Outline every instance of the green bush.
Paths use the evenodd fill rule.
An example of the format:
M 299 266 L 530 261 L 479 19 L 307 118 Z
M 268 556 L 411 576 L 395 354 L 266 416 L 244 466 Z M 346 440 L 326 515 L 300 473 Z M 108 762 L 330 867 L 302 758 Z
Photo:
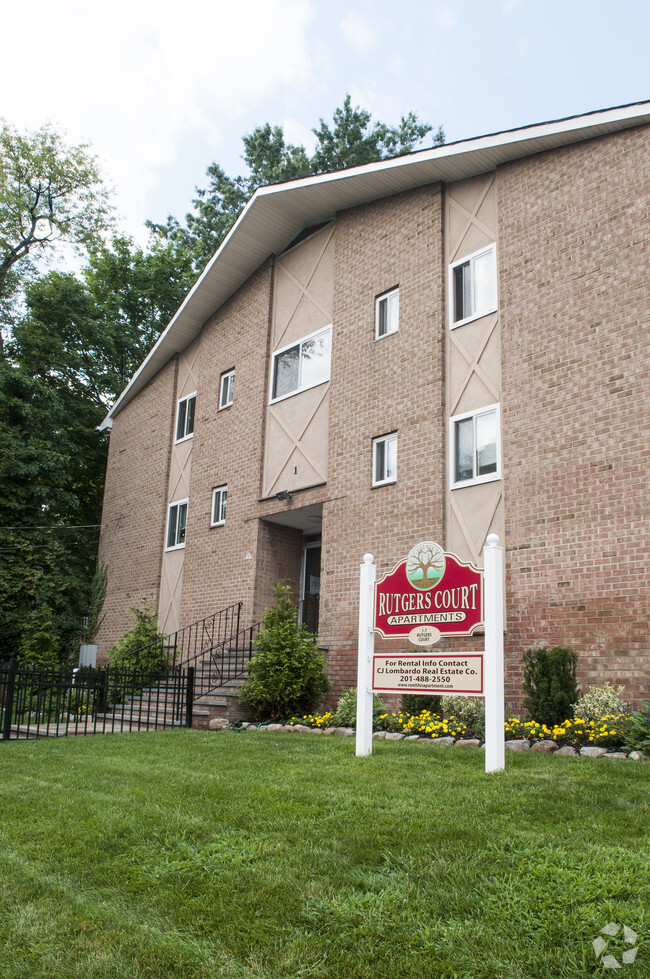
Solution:
M 628 751 L 634 750 L 650 754 L 650 702 L 642 702 L 639 710 L 632 712 L 629 719 L 629 729 L 626 736 L 625 746 Z
M 601 686 L 589 686 L 587 692 L 580 697 L 572 707 L 574 717 L 590 720 L 598 720 L 606 716 L 626 713 L 628 707 L 622 698 L 624 686 L 614 687 L 607 682 Z
M 444 718 L 455 718 L 467 727 L 467 736 L 484 737 L 485 721 L 485 704 L 483 698 L 479 698 L 449 695 L 442 697 L 441 711 Z
M 402 711 L 414 716 L 420 715 L 425 710 L 433 714 L 439 714 L 441 707 L 442 695 L 403 694 L 401 700 L 401 707 Z
M 356 727 L 357 701 L 357 688 L 349 688 L 343 692 L 337 703 L 337 709 L 331 720 L 332 726 L 343 727 Z M 387 706 L 381 702 L 377 695 L 373 693 L 373 729 L 381 729 L 378 725 L 380 717 L 388 712 Z
M 324 698 L 330 686 L 325 670 L 322 656 L 316 644 L 315 636 L 306 629 L 297 625 L 297 609 L 291 600 L 289 586 L 279 581 L 275 588 L 276 604 L 268 610 L 263 620 L 262 630 L 255 640 L 256 652 L 249 664 L 247 681 L 239 692 L 238 699 L 258 720 L 284 720 L 296 715 L 310 714 Z
M 111 664 L 126 668 L 133 671 L 146 673 L 154 677 L 163 675 L 167 669 L 169 657 L 165 643 L 166 635 L 158 630 L 156 609 L 153 605 L 142 609 L 130 608 L 136 620 L 131 629 L 108 651 L 107 656 Z
M 60 642 L 54 626 L 52 612 L 48 605 L 43 605 L 26 620 L 18 651 L 18 660 L 26 665 L 52 668 L 60 664 Z
M 546 646 L 526 651 L 523 657 L 524 665 L 524 679 L 523 684 L 526 695 L 523 705 L 530 719 L 548 726 L 560 723 L 572 715 L 574 703 L 578 700 L 580 693 L 576 685 L 576 672 L 577 656 L 574 651 L 567 647 L 555 647 L 548 651 Z

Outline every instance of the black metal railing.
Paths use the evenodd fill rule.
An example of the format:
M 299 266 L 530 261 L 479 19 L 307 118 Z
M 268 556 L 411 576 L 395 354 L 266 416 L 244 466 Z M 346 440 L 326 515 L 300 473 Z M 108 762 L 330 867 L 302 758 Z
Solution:
M 111 665 L 99 668 L 44 667 L 23 665 L 12 660 L 0 665 L 0 727 L 2 740 L 139 730 L 150 730 L 181 726 L 191 726 L 194 691 L 194 668 L 177 666 L 169 669 L 164 679 L 152 684 L 150 673 L 127 667 Z
M 113 659 L 111 664 L 118 665 L 126 661 L 137 666 L 142 673 L 149 673 L 152 679 L 166 675 L 167 669 L 187 664 L 195 660 L 205 652 L 223 643 L 231 636 L 239 631 L 242 601 L 231 605 L 168 636 L 163 636 L 159 639 L 140 648 Z

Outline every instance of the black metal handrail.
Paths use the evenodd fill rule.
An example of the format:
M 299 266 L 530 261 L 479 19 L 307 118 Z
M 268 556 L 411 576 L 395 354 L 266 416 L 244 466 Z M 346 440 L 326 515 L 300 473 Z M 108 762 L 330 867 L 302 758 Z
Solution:
M 157 677 L 162 678 L 168 669 L 193 662 L 205 652 L 217 646 L 239 631 L 242 602 L 238 602 L 187 626 L 168 636 L 164 636 L 135 650 L 114 658 L 111 662 L 116 665 L 125 661 L 136 666 L 143 673 L 148 672 L 152 680 Z

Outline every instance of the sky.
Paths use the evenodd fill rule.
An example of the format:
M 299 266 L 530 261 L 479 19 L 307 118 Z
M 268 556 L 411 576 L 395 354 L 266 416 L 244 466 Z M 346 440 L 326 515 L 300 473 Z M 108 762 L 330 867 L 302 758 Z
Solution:
M 169 213 L 183 219 L 197 187 L 206 187 L 205 168 L 215 160 L 232 176 L 244 172 L 241 137 L 266 122 L 283 126 L 287 140 L 313 149 L 312 129 L 341 105 L 346 93 L 377 120 L 397 126 L 401 116 L 413 110 L 422 121 L 443 126 L 449 142 L 628 103 L 650 100 L 650 3 L 642 0 L 482 0 L 327 0 L 175 0 L 111 0 L 111 4 L 76 0 L 34 0 L 21 4 L 4 2 L 0 115 L 19 131 L 34 130 L 49 120 L 70 144 L 89 142 L 113 191 L 119 228 L 145 244 L 145 220 L 163 221 Z

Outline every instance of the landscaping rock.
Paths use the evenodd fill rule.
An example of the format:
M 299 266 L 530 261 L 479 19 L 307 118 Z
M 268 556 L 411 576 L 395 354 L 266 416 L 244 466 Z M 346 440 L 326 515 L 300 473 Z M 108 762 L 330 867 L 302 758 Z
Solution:
M 324 734 L 323 729 L 319 728 L 308 728 L 309 732 L 311 733 Z
M 372 736 L 374 740 L 375 739 L 385 739 L 386 737 L 386 732 L 382 731 L 378 731 L 380 732 L 374 732 Z
M 408 736 L 404 736 L 404 739 L 407 740 L 419 740 L 419 735 L 412 735 Z
M 261 727 L 258 729 L 262 732 L 276 732 L 282 730 L 283 725 L 276 723 L 271 723 Z
M 355 730 L 350 727 L 338 727 L 333 729 L 334 734 L 340 736 L 346 737 L 350 737 L 355 735 Z
M 508 750 L 520 752 L 530 750 L 530 742 L 526 739 L 513 739 L 505 741 L 505 748 Z
M 634 750 L 628 756 L 629 759 L 635 761 L 648 760 L 649 756 L 641 752 Z
M 296 724 L 298 725 L 288 725 L 287 728 L 288 730 L 295 731 L 302 733 L 306 733 L 311 732 L 312 728 L 306 725 Z
M 442 736 L 434 738 L 425 738 L 421 739 L 431 743 L 436 744 L 449 745 L 453 745 L 455 742 L 455 738 L 451 736 Z
M 585 746 L 580 749 L 580 756 L 599 758 L 606 754 L 606 749 L 600 747 L 594 746 Z
M 477 739 L 460 739 L 455 742 L 456 746 L 467 747 L 475 747 L 477 748 L 481 746 L 482 742 Z
M 229 722 L 227 718 L 212 718 L 209 722 L 208 726 L 209 730 L 223 730 L 228 728 Z
M 573 756 L 577 755 L 577 751 L 574 747 L 569 745 L 565 745 L 559 749 L 554 753 L 558 755 Z
M 616 752 L 607 752 L 604 757 L 609 758 L 623 759 L 627 759 L 627 753 L 618 751 Z
M 548 752 L 555 751 L 558 747 L 556 741 L 543 739 L 538 741 L 531 745 L 531 750 L 538 752 Z
M 337 729 L 333 727 L 329 727 L 324 730 L 325 735 L 326 734 L 331 735 L 335 733 Z
M 397 732 L 386 732 L 386 740 L 403 740 L 405 736 L 401 733 Z

